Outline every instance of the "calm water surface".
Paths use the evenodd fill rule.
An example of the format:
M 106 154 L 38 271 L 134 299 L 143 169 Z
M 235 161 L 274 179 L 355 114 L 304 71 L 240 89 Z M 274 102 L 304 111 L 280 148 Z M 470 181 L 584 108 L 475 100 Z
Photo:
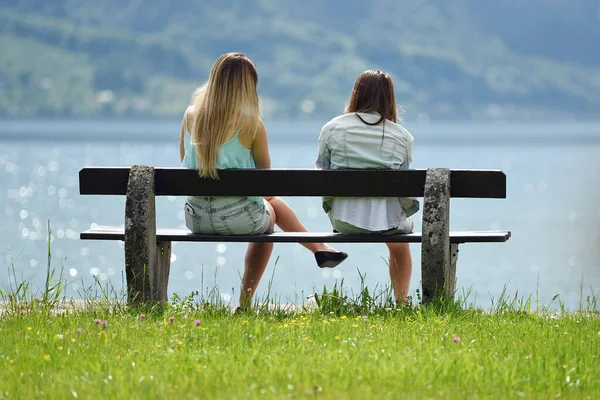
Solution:
M 457 273 L 459 292 L 472 290 L 469 299 L 486 308 L 506 287 L 509 293 L 536 297 L 547 305 L 556 294 L 571 308 L 577 308 L 580 298 L 600 290 L 600 124 L 521 125 L 465 124 L 408 125 L 415 138 L 414 168 L 439 167 L 477 169 L 502 169 L 507 175 L 507 200 L 451 199 L 451 230 L 510 229 L 513 235 L 507 243 L 461 245 Z M 52 225 L 52 265 L 58 269 L 62 266 L 71 283 L 67 294 L 77 297 L 97 279 L 118 291 L 122 289 L 124 264 L 123 245 L 119 242 L 79 241 L 79 232 L 94 224 L 119 225 L 123 223 L 125 197 L 101 196 L 80 196 L 78 192 L 78 171 L 83 166 L 128 166 L 135 164 L 178 166 L 178 139 L 179 121 L 84 122 L 80 121 L 0 121 L 0 288 L 8 288 L 10 273 L 29 280 L 36 291 L 43 287 L 47 262 L 47 221 Z M 309 252 L 297 244 L 277 244 L 259 291 L 266 292 L 268 279 L 272 279 L 272 290 L 282 302 L 301 302 L 312 293 L 343 279 L 345 285 L 356 293 L 360 288 L 359 271 L 366 274 L 366 283 L 371 287 L 387 285 L 386 247 L 382 244 L 339 244 L 338 249 L 349 252 L 350 258 L 335 270 L 319 270 Z M 217 285 L 225 300 L 237 297 L 245 244 L 204 244 L 174 243 L 169 293 L 187 294 L 195 290 L 205 291 Z M 322 122 L 302 123 L 273 123 L 268 126 L 273 167 L 313 168 L 316 155 L 316 141 Z M 331 231 L 317 198 L 287 198 L 310 231 Z M 184 228 L 183 198 L 157 198 L 157 226 Z M 420 247 L 411 244 L 414 265 L 411 293 L 418 288 L 420 280 Z M 416 230 L 421 230 L 419 213 L 416 219 Z

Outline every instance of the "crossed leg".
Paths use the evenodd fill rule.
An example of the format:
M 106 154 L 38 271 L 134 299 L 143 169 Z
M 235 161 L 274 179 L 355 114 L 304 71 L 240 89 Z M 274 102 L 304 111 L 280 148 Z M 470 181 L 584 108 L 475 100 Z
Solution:
M 271 206 L 271 210 L 275 216 L 275 222 L 277 226 L 285 232 L 307 232 L 307 230 L 300 221 L 295 213 L 289 205 L 280 197 L 264 197 L 267 201 L 268 206 Z M 330 246 L 324 243 L 299 243 L 313 253 L 320 251 L 327 251 L 336 252 L 336 250 Z
M 240 296 L 240 307 L 245 310 L 251 306 L 252 299 L 261 278 L 265 270 L 273 248 L 273 243 L 249 243 L 246 252 L 244 274 L 242 278 L 242 286 Z M 275 224 L 285 232 L 308 232 L 292 209 L 284 200 L 279 197 L 264 197 L 267 201 L 265 204 L 271 216 L 271 224 L 267 232 L 273 232 Z M 299 243 L 313 253 L 320 251 L 337 252 L 334 248 L 324 243 Z

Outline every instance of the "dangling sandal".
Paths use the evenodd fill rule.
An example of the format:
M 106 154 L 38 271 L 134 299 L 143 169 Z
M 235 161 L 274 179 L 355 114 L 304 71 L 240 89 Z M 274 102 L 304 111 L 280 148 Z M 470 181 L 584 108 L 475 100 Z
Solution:
M 343 252 L 318 251 L 314 253 L 315 257 L 317 263 L 320 268 L 334 268 L 342 262 L 348 257 L 348 253 Z

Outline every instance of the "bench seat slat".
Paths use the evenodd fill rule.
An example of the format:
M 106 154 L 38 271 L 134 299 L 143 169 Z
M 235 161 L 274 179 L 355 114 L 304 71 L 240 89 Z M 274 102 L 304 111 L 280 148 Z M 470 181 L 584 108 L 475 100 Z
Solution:
M 421 242 L 421 233 L 417 232 L 409 234 L 381 235 L 346 235 L 335 233 L 320 233 L 310 232 L 306 233 L 294 232 L 289 233 L 283 232 L 278 232 L 270 234 L 254 235 L 220 235 L 194 234 L 185 229 L 170 229 L 158 228 L 157 233 L 157 241 L 218 242 L 279 242 L 286 243 L 309 242 L 345 243 L 378 242 L 398 242 L 417 243 Z M 450 233 L 450 243 L 481 242 L 506 242 L 511 236 L 510 231 L 458 231 Z M 124 227 L 97 226 L 80 234 L 81 240 L 124 240 Z

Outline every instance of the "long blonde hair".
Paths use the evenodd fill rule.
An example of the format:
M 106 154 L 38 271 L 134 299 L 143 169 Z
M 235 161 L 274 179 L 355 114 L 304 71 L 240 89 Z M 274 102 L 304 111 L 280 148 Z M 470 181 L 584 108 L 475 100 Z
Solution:
M 191 131 L 191 137 L 196 153 L 196 159 L 200 176 L 218 179 L 216 164 L 218 152 L 222 144 L 229 140 L 234 132 L 239 131 L 250 132 L 254 136 L 257 130 L 260 113 L 259 101 L 257 91 L 258 76 L 253 62 L 241 53 L 228 53 L 223 55 L 217 60 L 212 69 L 207 83 L 195 91 L 192 101 L 193 108 L 191 112 L 193 116 L 193 123 Z

